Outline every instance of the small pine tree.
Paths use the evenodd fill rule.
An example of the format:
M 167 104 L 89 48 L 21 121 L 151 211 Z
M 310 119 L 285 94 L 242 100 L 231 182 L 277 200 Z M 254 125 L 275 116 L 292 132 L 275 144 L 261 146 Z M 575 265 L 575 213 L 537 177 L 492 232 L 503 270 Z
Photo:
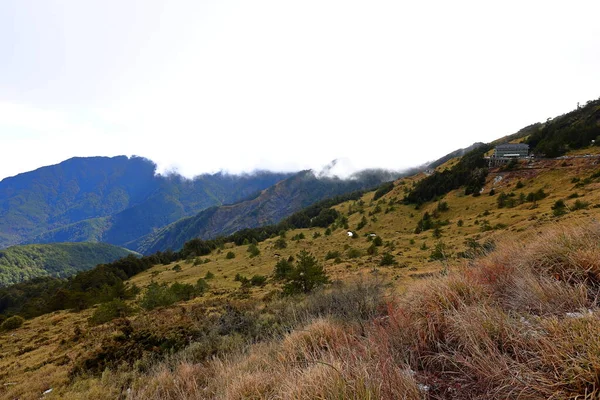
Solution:
M 555 216 L 560 216 L 566 214 L 566 205 L 563 200 L 557 200 L 552 207 L 554 217 Z
M 395 265 L 396 263 L 395 257 L 390 253 L 384 253 L 379 265 L 382 266 L 386 266 Z
M 277 249 L 283 249 L 287 247 L 287 243 L 283 237 L 279 237 L 274 243 L 274 247 Z
M 284 287 L 284 293 L 289 294 L 304 293 L 308 293 L 318 286 L 329 283 L 329 279 L 325 271 L 321 265 L 319 265 L 315 257 L 304 250 L 298 254 L 295 268 L 290 273 L 288 276 L 288 282 Z
M 250 284 L 253 286 L 264 286 L 268 277 L 261 275 L 255 275 L 250 278 Z
M 374 243 L 367 249 L 367 254 L 370 255 L 376 255 L 377 253 L 377 248 Z
M 376 236 L 373 240 L 373 244 L 376 246 L 381 246 L 383 245 L 383 241 L 381 237 L 380 236 Z
M 209 288 L 209 286 L 205 279 L 201 278 L 196 282 L 195 288 L 198 295 L 201 295 L 205 293 Z
M 293 267 L 292 263 L 284 259 L 280 259 L 276 264 L 274 268 L 273 274 L 275 279 L 278 280 L 282 280 L 287 278 L 290 273 L 293 269 Z
M 105 303 L 100 304 L 96 309 L 92 315 L 88 320 L 91 325 L 97 325 L 105 323 L 117 318 L 121 318 L 125 317 L 129 315 L 133 312 L 132 308 L 127 305 L 123 300 L 117 298 Z
M 254 244 L 250 244 L 247 251 L 250 253 L 250 258 L 255 257 L 259 255 L 260 253 L 260 251 L 257 246 L 253 243 Z
M 361 229 L 367 225 L 368 221 L 364 215 L 363 216 L 361 220 L 357 226 L 356 230 L 360 230 Z

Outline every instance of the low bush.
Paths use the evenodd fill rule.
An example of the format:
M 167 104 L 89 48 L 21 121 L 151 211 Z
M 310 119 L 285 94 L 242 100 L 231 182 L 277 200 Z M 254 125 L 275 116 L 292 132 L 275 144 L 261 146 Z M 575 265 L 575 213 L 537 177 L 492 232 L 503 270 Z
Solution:
M 0 325 L 0 329 L 6 331 L 7 331 L 19 328 L 24 322 L 24 318 L 20 316 L 16 315 L 17 316 L 12 316 L 8 318 Z
M 126 317 L 133 314 L 133 308 L 127 305 L 123 300 L 119 299 L 114 299 L 112 301 L 100 304 L 96 309 L 92 315 L 87 321 L 92 325 L 97 325 L 105 323 L 117 318 L 121 318 Z

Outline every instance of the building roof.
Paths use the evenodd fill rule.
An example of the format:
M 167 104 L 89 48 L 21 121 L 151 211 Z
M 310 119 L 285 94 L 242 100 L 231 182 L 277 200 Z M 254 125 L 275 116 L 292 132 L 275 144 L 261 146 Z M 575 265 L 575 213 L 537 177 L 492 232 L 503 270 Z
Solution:
M 506 143 L 508 144 L 503 144 L 496 146 L 496 150 L 506 151 L 517 150 L 526 150 L 530 149 L 528 144 L 520 143 Z

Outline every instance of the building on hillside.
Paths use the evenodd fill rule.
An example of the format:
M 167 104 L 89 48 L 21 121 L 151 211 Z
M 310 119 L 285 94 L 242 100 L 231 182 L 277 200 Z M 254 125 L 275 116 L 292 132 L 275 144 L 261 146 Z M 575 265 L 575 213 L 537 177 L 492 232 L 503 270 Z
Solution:
M 503 165 L 511 161 L 512 160 L 524 158 L 528 157 L 529 153 L 529 145 L 522 143 L 509 143 L 496 146 L 494 153 L 489 159 L 489 167 L 495 167 Z
M 518 143 L 514 144 L 509 142 L 508 144 L 504 144 L 496 146 L 494 153 L 494 157 L 520 158 L 528 157 L 529 152 L 529 144 Z

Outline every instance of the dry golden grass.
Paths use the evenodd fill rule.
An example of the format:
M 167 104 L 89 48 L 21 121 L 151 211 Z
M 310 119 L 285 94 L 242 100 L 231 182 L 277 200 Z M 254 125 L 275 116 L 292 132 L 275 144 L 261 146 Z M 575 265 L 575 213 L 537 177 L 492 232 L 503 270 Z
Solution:
M 407 367 L 381 358 L 380 354 L 375 353 L 350 330 L 331 321 L 320 319 L 298 331 L 293 332 L 279 341 L 255 346 L 247 353 L 224 359 L 215 359 L 202 366 L 182 362 L 174 370 L 160 369 L 131 394 L 133 399 L 190 399 L 215 398 L 232 400 L 255 399 L 376 399 L 384 398 L 405 399 L 417 399 L 421 397 L 416 382 Z
M 571 398 L 592 399 L 600 396 L 600 313 L 596 296 L 598 288 L 593 280 L 569 280 L 556 277 L 554 270 L 578 271 L 587 267 L 568 255 L 584 252 L 590 256 L 600 257 L 600 223 L 586 226 L 554 227 L 544 234 L 545 248 L 535 241 L 525 245 L 509 240 L 488 256 L 447 276 L 423 281 L 415 285 L 398 302 L 390 301 L 387 317 L 372 320 L 365 332 L 350 321 L 342 324 L 321 317 L 277 340 L 251 346 L 242 352 L 196 364 L 183 360 L 175 364 L 158 364 L 154 372 L 138 378 L 131 396 L 136 399 L 346 399 L 418 399 L 423 397 L 462 399 L 560 399 Z
M 168 324 L 191 307 L 205 307 L 208 317 L 214 304 L 236 297 L 267 298 L 279 287 L 274 282 L 242 292 L 234 276 L 270 275 L 276 262 L 306 249 L 318 258 L 334 281 L 346 281 L 372 275 L 393 283 L 398 292 L 409 291 L 399 305 L 390 303 L 389 319 L 374 322 L 368 331 L 322 319 L 275 342 L 255 345 L 243 352 L 199 364 L 184 360 L 157 365 L 150 373 L 106 370 L 102 376 L 83 376 L 72 380 L 68 372 L 80 355 L 111 335 L 109 324 L 90 329 L 86 321 L 91 312 L 75 314 L 63 312 L 36 318 L 15 331 L 0 334 L 0 398 L 39 398 L 44 389 L 55 388 L 47 398 L 116 398 L 131 388 L 131 398 L 173 399 L 178 398 L 422 398 L 418 383 L 429 385 L 429 394 L 443 398 L 568 398 L 583 393 L 582 398 L 598 395 L 595 374 L 598 340 L 598 313 L 595 307 L 600 270 L 599 239 L 595 230 L 588 227 L 600 212 L 600 194 L 598 182 L 575 188 L 572 178 L 586 178 L 598 169 L 597 158 L 580 158 L 569 160 L 545 160 L 512 172 L 491 172 L 481 197 L 464 196 L 460 190 L 444 196 L 450 210 L 440 213 L 440 219 L 449 221 L 439 240 L 432 237 L 432 232 L 413 233 L 422 213 L 436 209 L 435 202 L 415 211 L 414 207 L 395 203 L 387 214 L 389 200 L 402 198 L 405 190 L 424 175 L 403 179 L 379 201 L 372 202 L 373 193 L 364 194 L 362 208 L 357 202 L 342 203 L 335 208 L 348 216 L 349 229 L 354 230 L 364 215 L 369 220 L 356 239 L 350 239 L 342 228 L 325 237 L 323 228 L 288 231 L 286 249 L 276 249 L 273 238 L 259 244 L 260 256 L 250 259 L 246 246 L 229 246 L 204 258 L 211 260 L 198 266 L 181 261 L 182 272 L 173 271 L 174 264 L 155 267 L 130 280 L 143 288 L 152 281 L 194 283 L 209 271 L 215 274 L 209 293 L 183 306 L 134 317 L 137 324 Z M 496 196 L 487 196 L 492 187 L 497 192 L 531 193 L 541 188 L 550 194 L 533 208 L 529 202 L 510 209 L 497 209 Z M 465 239 L 499 242 L 497 251 L 469 266 L 455 254 L 466 249 Z M 591 206 L 587 209 L 571 212 L 559 218 L 552 216 L 551 207 L 557 199 L 567 199 L 574 191 Z M 448 248 L 449 277 L 438 276 L 445 264 L 430 260 L 431 250 L 440 239 Z M 378 254 L 367 255 L 370 244 L 364 234 L 373 232 L 392 245 L 378 248 Z M 379 267 L 379 259 L 389 250 L 398 262 L 398 266 Z M 341 251 L 341 262 L 324 259 L 327 252 Z M 482 232 L 483 219 L 493 226 L 501 223 L 506 227 Z M 363 252 L 359 258 L 348 258 L 350 248 Z M 307 239 L 294 241 L 290 238 L 302 232 Z M 74 342 L 76 325 L 84 333 Z M 232 260 L 224 257 L 230 250 L 236 255 Z M 519 180 L 525 185 L 521 190 L 514 187 Z M 576 317 L 564 317 L 569 313 L 579 313 Z M 434 279 L 420 279 L 434 273 Z M 375 213 L 378 203 L 383 211 Z
M 69 369 L 73 362 L 83 350 L 86 343 L 93 342 L 95 333 L 87 331 L 86 319 L 90 313 L 86 312 L 79 313 L 57 312 L 27 321 L 21 328 L 0 334 L 0 398 L 38 399 L 46 390 L 67 385 L 70 380 L 68 375 Z

